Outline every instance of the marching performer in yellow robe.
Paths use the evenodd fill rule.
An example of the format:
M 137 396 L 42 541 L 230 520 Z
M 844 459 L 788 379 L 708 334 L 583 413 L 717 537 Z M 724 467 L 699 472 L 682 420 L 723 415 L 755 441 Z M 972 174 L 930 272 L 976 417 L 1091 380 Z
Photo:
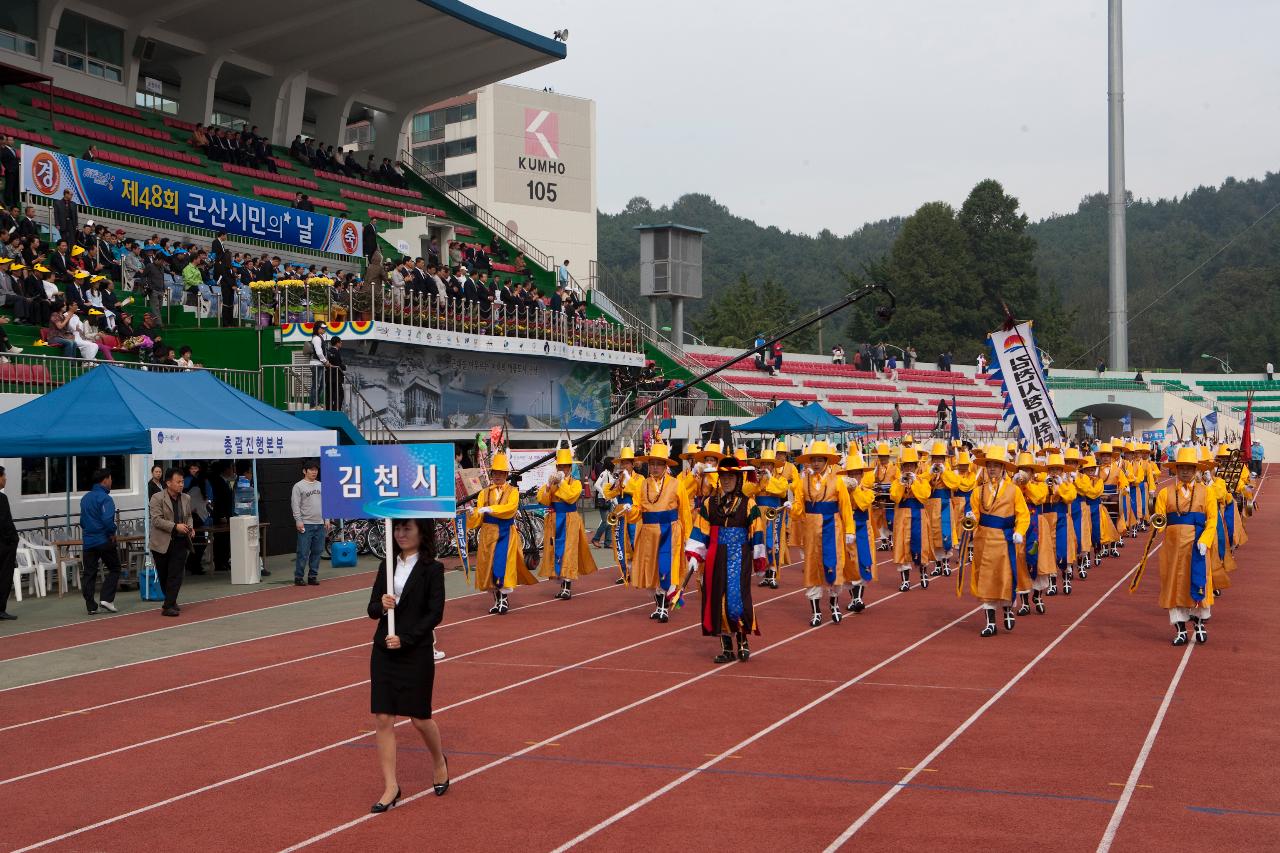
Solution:
M 1069 511 L 1072 530 L 1077 546 L 1077 558 L 1076 567 L 1081 579 L 1085 579 L 1091 563 L 1090 555 L 1093 549 L 1091 514 L 1088 501 L 1093 485 L 1091 480 L 1080 471 L 1083 458 L 1079 449 L 1075 447 L 1069 447 L 1065 452 L 1066 479 L 1071 482 L 1077 491 L 1077 499 L 1071 502 Z M 1071 567 L 1068 567 L 1067 577 L 1071 576 Z
M 1122 469 L 1128 482 L 1129 510 L 1128 522 L 1131 536 L 1136 537 L 1139 532 L 1146 529 L 1145 520 L 1147 515 L 1145 498 L 1142 493 L 1142 488 L 1147 479 L 1147 472 L 1140 456 L 1141 444 L 1130 441 L 1123 445 Z
M 572 466 L 577 463 L 570 448 L 564 447 L 557 450 L 556 459 L 557 470 L 537 493 L 537 501 L 550 509 L 544 517 L 544 545 L 539 573 L 540 577 L 560 579 L 561 587 L 554 597 L 566 600 L 570 599 L 572 580 L 597 570 L 578 506 L 583 488 L 582 483 L 571 476 Z
M 1099 466 L 1094 456 L 1090 455 L 1081 459 L 1081 474 L 1077 482 L 1078 493 L 1084 495 L 1090 526 L 1090 545 L 1093 555 L 1092 564 L 1099 564 L 1107 554 L 1109 549 L 1115 550 L 1120 534 L 1115 527 L 1107 508 L 1101 503 L 1105 488 Z M 1082 579 L 1087 576 L 1082 572 Z
M 1043 491 L 1040 500 L 1037 565 L 1038 573 L 1033 585 L 1035 611 L 1039 614 L 1046 612 L 1041 594 L 1057 595 L 1058 577 L 1062 577 L 1062 592 L 1070 596 L 1072 589 L 1072 571 L 1077 555 L 1077 542 L 1071 518 L 1071 507 L 1077 500 L 1077 488 L 1067 477 L 1065 461 L 1062 455 L 1055 452 L 1048 455 L 1046 463 L 1047 478 L 1038 488 Z M 1024 596 L 1018 615 L 1025 615 L 1028 602 Z
M 753 462 L 759 473 L 755 501 L 763 516 L 773 515 L 772 519 L 764 516 L 763 523 L 767 566 L 764 576 L 759 585 L 777 589 L 781 568 L 789 563 L 789 547 L 786 518 L 792 505 L 790 494 L 791 485 L 788 479 L 780 473 L 776 452 L 772 447 L 761 450 L 761 457 Z
M 1121 464 L 1116 460 L 1113 446 L 1109 443 L 1101 443 L 1097 452 L 1099 471 L 1098 475 L 1103 487 L 1102 511 L 1110 516 L 1109 503 L 1116 507 L 1115 516 L 1112 520 L 1117 537 L 1110 542 L 1110 556 L 1119 558 L 1119 549 L 1124 547 L 1123 537 L 1128 529 L 1128 481 L 1123 472 Z
M 469 531 L 480 527 L 474 584 L 477 590 L 492 590 L 494 601 L 489 614 L 504 615 L 509 611 L 508 596 L 517 584 L 537 584 L 537 579 L 525 568 L 521 538 L 513 523 L 519 507 L 519 491 L 507 482 L 511 470 L 507 454 L 499 452 L 494 454 L 490 469 L 491 485 L 480 492 L 476 505 L 467 515 L 466 524 Z
M 846 562 L 851 567 L 853 576 L 850 587 L 850 600 L 846 608 L 851 612 L 860 613 L 866 608 L 863 595 L 865 584 L 878 579 L 875 564 L 874 536 L 871 518 L 871 511 L 875 498 L 875 492 L 868 482 L 868 474 L 872 473 L 874 466 L 864 461 L 862 455 L 855 448 L 850 450 L 849 456 L 843 467 L 853 520 L 853 544 L 846 547 Z
M 641 461 L 647 464 L 648 475 L 642 484 L 638 502 L 628 510 L 627 521 L 638 525 L 630 583 L 635 587 L 655 591 L 655 610 L 649 617 L 663 623 L 668 622 L 671 606 L 677 603 L 682 587 L 682 557 L 688 533 L 691 529 L 689 494 L 667 470 L 677 463 L 670 458 L 668 445 L 656 443 Z
M 952 549 L 958 538 L 958 519 L 954 514 L 953 499 L 960 483 L 960 477 L 950 468 L 949 461 L 950 455 L 947 443 L 942 441 L 934 441 L 930 452 L 931 464 L 929 472 L 930 496 L 926 504 L 931 532 L 931 548 L 934 561 L 933 576 L 943 575 L 950 576 L 951 572 L 950 558 Z
M 1005 631 L 1014 630 L 1015 618 L 1012 608 L 1017 586 L 1017 548 L 1024 544 L 1030 518 L 1022 490 L 1007 477 L 1018 468 L 1009 461 L 1005 447 L 994 445 L 987 449 L 984 461 L 985 478 L 974 494 L 970 512 L 977 525 L 974 532 L 974 556 L 970 580 L 970 593 L 980 600 L 986 621 L 980 636 L 989 637 L 997 633 L 995 607 L 1002 606 Z
M 1218 459 L 1208 447 L 1202 445 L 1198 448 L 1199 460 L 1201 464 L 1200 476 L 1217 505 L 1217 514 L 1215 536 L 1215 544 L 1208 554 L 1208 559 L 1215 596 L 1219 596 L 1231 586 L 1230 574 L 1236 569 L 1234 556 L 1231 550 L 1225 524 L 1225 506 L 1230 500 L 1224 480 L 1216 474 Z
M 606 499 L 614 502 L 616 507 L 623 508 L 615 525 L 615 555 L 619 561 L 620 576 L 614 584 L 622 584 L 626 580 L 633 555 L 636 530 L 636 526 L 625 519 L 625 508 L 635 504 L 644 477 L 635 471 L 635 455 L 633 445 L 629 442 L 621 448 L 620 456 L 612 461 L 619 466 L 619 471 L 612 484 L 605 487 L 603 494 Z
M 822 624 L 821 598 L 825 593 L 829 602 L 832 622 L 838 625 L 842 618 L 837 597 L 842 586 L 853 581 L 857 569 L 850 566 L 846 556 L 848 547 L 854 544 L 852 512 L 848 492 L 836 467 L 841 455 L 825 440 L 817 440 L 797 459 L 806 468 L 801 477 L 800 487 L 795 494 L 791 512 L 798 543 L 804 550 L 804 584 L 811 607 L 811 626 L 816 627 Z
M 891 486 L 890 497 L 895 506 L 893 542 L 893 561 L 898 564 L 901 578 L 900 591 L 910 590 L 910 571 L 914 566 L 919 572 L 921 589 L 928 589 L 929 574 L 922 561 L 932 542 L 932 525 L 925 507 L 931 495 L 927 458 L 922 460 L 915 448 L 909 445 L 902 448 L 900 458 L 900 476 Z
M 1187 621 L 1193 621 L 1196 642 L 1207 642 L 1207 624 L 1214 599 L 1208 555 L 1215 544 L 1217 527 L 1217 501 L 1210 487 L 1196 475 L 1205 469 L 1194 447 L 1181 447 L 1169 467 L 1176 476 L 1176 482 L 1165 486 L 1157 494 L 1154 513 L 1166 517 L 1163 546 L 1160 552 L 1160 583 L 1159 606 L 1168 610 L 1170 623 L 1175 627 L 1174 646 L 1187 644 Z
M 880 442 L 875 446 L 876 464 L 871 474 L 873 481 L 870 485 L 880 499 L 872 508 L 872 522 L 877 541 L 876 550 L 889 550 L 892 546 L 892 534 L 894 509 L 888 498 L 891 486 L 900 476 L 898 466 L 892 461 L 890 445 L 886 442 Z

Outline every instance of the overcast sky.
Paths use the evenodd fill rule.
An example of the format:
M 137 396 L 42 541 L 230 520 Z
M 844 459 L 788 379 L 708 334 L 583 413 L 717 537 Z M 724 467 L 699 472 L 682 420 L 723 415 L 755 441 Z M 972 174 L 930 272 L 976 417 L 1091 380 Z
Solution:
M 958 205 L 977 180 L 998 178 L 1033 219 L 1074 210 L 1081 196 L 1107 188 L 1107 0 L 801 0 L 792 3 L 696 0 L 470 0 L 479 8 L 536 31 L 569 28 L 568 59 L 511 81 L 597 101 L 598 205 L 614 213 L 636 194 L 662 205 L 687 192 L 706 192 L 739 215 L 792 231 L 848 233 L 868 221 L 911 212 L 923 202 L 940 199 Z M 1127 186 L 1138 197 L 1170 196 L 1229 177 L 1259 177 L 1280 166 L 1280 2 L 1270 0 L 1129 0 L 1124 4 Z

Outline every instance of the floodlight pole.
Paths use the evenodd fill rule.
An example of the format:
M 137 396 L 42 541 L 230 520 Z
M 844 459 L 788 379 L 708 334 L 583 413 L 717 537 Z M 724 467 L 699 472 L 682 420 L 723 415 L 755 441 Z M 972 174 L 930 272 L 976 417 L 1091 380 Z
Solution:
M 1122 29 L 1122 0 L 1109 0 L 1108 68 L 1109 140 L 1109 345 L 1110 365 L 1114 370 L 1128 370 L 1126 218 L 1126 199 L 1124 159 L 1123 54 Z

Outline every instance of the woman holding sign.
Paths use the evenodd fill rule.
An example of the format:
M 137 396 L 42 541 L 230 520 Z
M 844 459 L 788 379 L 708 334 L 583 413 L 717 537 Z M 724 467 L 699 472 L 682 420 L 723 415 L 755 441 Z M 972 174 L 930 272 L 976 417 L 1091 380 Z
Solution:
M 449 774 L 438 728 L 431 716 L 432 692 L 434 678 L 433 629 L 442 621 L 445 597 L 442 564 L 434 559 L 434 523 L 428 519 L 399 519 L 393 524 L 393 582 L 388 588 L 387 561 L 380 565 L 371 592 L 367 614 L 379 622 L 370 656 L 371 712 L 375 715 L 377 752 L 384 779 L 384 792 L 370 810 L 374 814 L 386 812 L 397 803 L 402 794 L 396 778 L 395 716 L 408 716 L 432 756 L 434 793 L 442 797 L 449 789 Z M 388 630 L 392 618 L 395 629 Z

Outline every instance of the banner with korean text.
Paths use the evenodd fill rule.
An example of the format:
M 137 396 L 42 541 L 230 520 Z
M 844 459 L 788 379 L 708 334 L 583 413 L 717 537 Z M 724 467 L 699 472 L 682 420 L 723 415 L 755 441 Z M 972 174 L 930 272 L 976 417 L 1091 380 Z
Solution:
M 88 161 L 26 144 L 22 148 L 21 190 L 53 200 L 61 199 L 63 191 L 70 191 L 76 204 L 160 220 L 177 225 L 226 232 L 231 236 L 272 241 L 330 253 L 357 257 L 362 255 L 362 228 L 360 223 L 171 180 L 95 161 Z
M 292 459 L 319 456 L 324 448 L 337 444 L 337 431 L 327 429 L 266 431 L 261 430 L 205 429 L 151 429 L 152 456 L 157 459 L 173 460 L 184 459 Z
M 1043 365 L 1035 342 L 1031 323 L 1025 321 L 1007 330 L 998 330 L 987 336 L 992 355 L 991 363 L 996 368 L 990 372 L 991 376 L 1001 380 L 1003 396 L 1005 420 L 1014 423 L 1025 441 L 1037 445 L 1056 444 L 1062 441 L 1062 430 L 1049 393 Z
M 447 443 L 425 443 L 421 444 L 337 446 L 325 448 L 321 454 L 322 508 L 325 517 L 349 519 L 360 518 L 455 518 L 456 508 L 454 446 Z

